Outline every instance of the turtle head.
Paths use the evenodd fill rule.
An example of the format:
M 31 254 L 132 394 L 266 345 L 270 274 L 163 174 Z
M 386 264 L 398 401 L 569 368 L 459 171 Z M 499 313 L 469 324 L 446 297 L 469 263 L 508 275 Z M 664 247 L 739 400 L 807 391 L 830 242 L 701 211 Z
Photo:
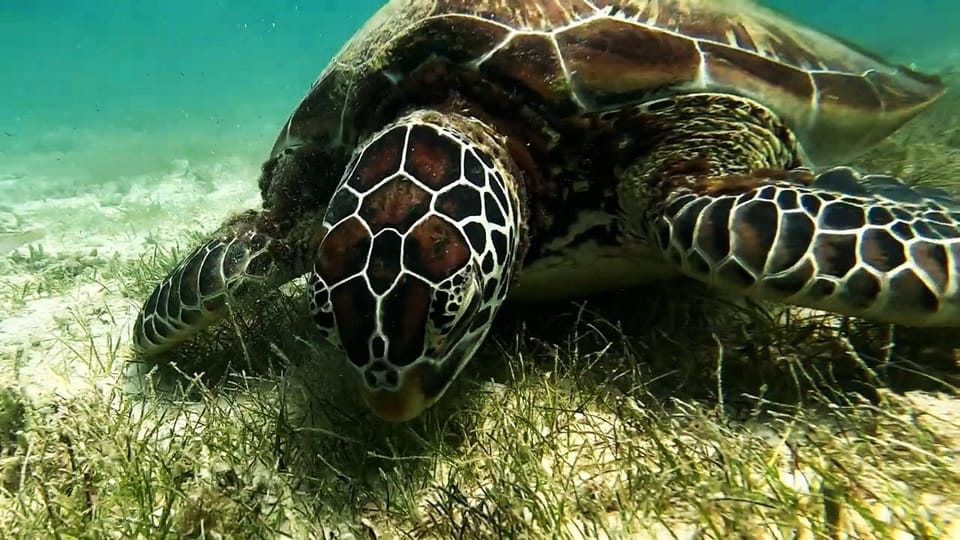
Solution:
M 430 111 L 417 111 L 378 132 L 357 149 L 324 215 L 325 234 L 317 252 L 311 284 L 311 312 L 327 338 L 343 350 L 359 376 L 364 400 L 374 413 L 387 420 L 404 421 L 415 417 L 439 399 L 477 350 L 506 294 L 520 256 L 522 228 L 522 189 L 515 167 L 491 129 L 476 119 Z

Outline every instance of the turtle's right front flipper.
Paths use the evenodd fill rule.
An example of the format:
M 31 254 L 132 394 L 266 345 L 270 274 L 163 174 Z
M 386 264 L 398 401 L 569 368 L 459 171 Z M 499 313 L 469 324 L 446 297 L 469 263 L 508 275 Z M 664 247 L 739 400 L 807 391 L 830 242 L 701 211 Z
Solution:
M 705 178 L 687 188 L 674 191 L 657 207 L 653 228 L 656 241 L 665 254 L 688 275 L 722 288 L 732 289 L 761 298 L 909 326 L 960 326 L 960 203 L 949 194 L 936 189 L 912 187 L 895 178 L 881 175 L 863 175 L 847 167 L 837 167 L 815 175 L 801 169 L 787 172 Z
M 287 242 L 263 231 L 263 227 L 257 227 L 258 216 L 251 212 L 229 222 L 218 235 L 194 250 L 171 271 L 153 291 L 143 306 L 135 324 L 133 340 L 136 351 L 145 355 L 155 354 L 166 350 L 186 340 L 203 328 L 223 318 L 227 312 L 228 303 L 244 303 L 256 299 L 266 289 L 276 288 L 303 273 L 302 265 L 295 264 L 297 250 L 290 247 Z

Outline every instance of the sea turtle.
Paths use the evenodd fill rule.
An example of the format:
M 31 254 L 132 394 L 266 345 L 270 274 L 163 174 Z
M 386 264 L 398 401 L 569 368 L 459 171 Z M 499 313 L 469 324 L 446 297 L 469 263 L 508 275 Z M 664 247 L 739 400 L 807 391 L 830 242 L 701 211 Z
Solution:
M 476 351 L 504 300 L 568 297 L 682 275 L 746 295 L 877 320 L 916 326 L 960 326 L 960 206 L 945 192 L 910 187 L 894 177 L 862 174 L 839 161 L 879 141 L 927 107 L 946 90 L 938 79 L 889 62 L 744 0 L 395 0 L 382 7 L 329 64 L 283 126 L 259 179 L 264 209 L 240 214 L 184 259 L 153 291 L 135 324 L 134 347 L 147 356 L 169 348 L 224 315 L 229 300 L 243 301 L 309 272 L 309 305 L 316 323 L 354 366 L 366 402 L 376 415 L 391 421 L 409 420 L 437 401 Z

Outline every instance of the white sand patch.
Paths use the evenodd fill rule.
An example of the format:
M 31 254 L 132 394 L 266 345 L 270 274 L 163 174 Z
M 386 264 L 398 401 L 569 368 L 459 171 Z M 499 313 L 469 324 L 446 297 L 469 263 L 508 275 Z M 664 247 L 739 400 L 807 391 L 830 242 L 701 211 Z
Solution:
M 61 296 L 35 299 L 27 303 L 27 307 L 13 317 L 0 321 L 0 359 L 15 359 L 14 375 L 17 385 L 33 399 L 42 402 L 55 397 L 62 398 L 77 396 L 112 379 L 112 375 L 123 367 L 119 364 L 126 355 L 124 347 L 128 340 L 130 323 L 136 316 L 137 306 L 129 300 L 109 293 L 109 289 L 97 284 L 85 284 Z M 1 381 L 6 384 L 14 381 Z
M 198 168 L 185 161 L 176 161 L 166 175 L 126 179 L 88 194 L 29 201 L 3 208 L 8 234 L 0 242 L 19 243 L 0 258 L 0 282 L 7 290 L 0 290 L 0 371 L 0 384 L 16 383 L 35 399 L 76 394 L 113 379 L 129 356 L 130 329 L 143 300 L 124 297 L 120 283 L 110 281 L 69 283 L 62 293 L 29 292 L 17 298 L 16 306 L 11 299 L 22 287 L 32 291 L 45 277 L 45 273 L 75 262 L 80 268 L 99 258 L 116 257 L 124 261 L 135 261 L 155 245 L 169 247 L 180 244 L 188 233 L 213 231 L 231 213 L 260 206 L 257 188 L 258 163 L 236 160 Z M 119 184 L 131 186 L 121 191 Z
M 21 231 L 14 231 L 6 232 L 0 231 L 0 254 L 5 254 L 18 248 L 41 240 L 45 235 L 44 229 L 28 229 Z
M 174 163 L 171 171 L 159 177 L 140 177 L 121 180 L 129 188 L 122 192 L 115 184 L 99 186 L 95 193 L 23 202 L 9 209 L 24 228 L 44 230 L 46 235 L 42 242 L 44 251 L 53 254 L 61 252 L 96 249 L 106 254 L 119 253 L 130 257 L 140 250 L 146 238 L 175 238 L 187 231 L 212 230 L 228 215 L 242 209 L 260 206 L 256 184 L 258 165 L 250 162 L 233 161 L 197 168 L 182 160 Z

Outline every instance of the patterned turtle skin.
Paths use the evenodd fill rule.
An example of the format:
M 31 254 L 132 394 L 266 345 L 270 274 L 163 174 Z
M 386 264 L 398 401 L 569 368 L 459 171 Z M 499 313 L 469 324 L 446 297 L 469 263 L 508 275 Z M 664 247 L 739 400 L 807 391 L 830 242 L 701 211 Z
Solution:
M 945 90 L 939 80 L 895 65 L 747 1 L 691 0 L 396 0 L 383 7 L 334 58 L 283 126 L 259 179 L 264 208 L 234 217 L 172 270 L 147 300 L 133 330 L 135 348 L 146 356 L 167 350 L 223 316 L 231 303 L 254 300 L 263 290 L 308 274 L 310 311 L 325 336 L 343 351 L 357 374 L 364 399 L 376 415 L 393 422 L 412 419 L 438 400 L 472 357 L 504 301 L 569 297 L 684 275 L 739 294 L 912 326 L 960 326 L 960 205 L 948 193 L 911 187 L 893 177 L 865 174 L 843 165 L 841 161 L 882 139 L 932 104 Z

